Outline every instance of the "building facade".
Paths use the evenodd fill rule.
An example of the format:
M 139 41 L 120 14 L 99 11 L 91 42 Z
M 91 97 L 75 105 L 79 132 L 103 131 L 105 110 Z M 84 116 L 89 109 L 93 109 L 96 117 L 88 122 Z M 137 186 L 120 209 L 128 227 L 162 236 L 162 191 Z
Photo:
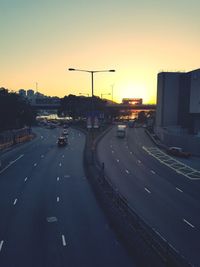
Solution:
M 197 134 L 200 130 L 200 120 L 199 122 L 200 114 L 200 69 L 186 73 L 176 72 L 163 72 L 158 74 L 157 89 L 157 99 L 156 122 L 156 127 L 172 128 L 172 127 L 176 128 L 177 127 L 184 129 L 191 134 Z
M 200 153 L 200 84 L 200 68 L 186 73 L 180 72 L 162 72 L 158 74 L 157 85 L 157 103 L 156 114 L 155 131 L 162 141 L 169 146 L 180 146 L 185 147 L 189 150 L 193 150 L 192 149 L 189 144 L 191 141 L 191 137 L 196 138 L 193 146 L 195 151 Z

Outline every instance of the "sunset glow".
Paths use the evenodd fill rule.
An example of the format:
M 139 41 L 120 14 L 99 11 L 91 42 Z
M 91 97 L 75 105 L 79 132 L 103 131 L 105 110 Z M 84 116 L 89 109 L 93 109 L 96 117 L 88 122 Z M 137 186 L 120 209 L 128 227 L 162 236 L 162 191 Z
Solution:
M 104 93 L 111 93 L 113 87 L 113 98 L 120 103 L 122 98 L 143 98 L 144 102 L 155 103 L 156 99 L 157 73 L 163 70 L 168 71 L 189 71 L 200 67 L 200 56 L 199 49 L 200 37 L 199 32 L 200 18 L 198 12 L 200 8 L 200 2 L 195 0 L 189 1 L 142 1 L 122 0 L 100 1 L 81 0 L 71 1 L 53 1 L 37 0 L 33 1 L 23 0 L 6 1 L 2 0 L 0 5 L 1 39 L 1 60 L 0 71 L 1 75 L 0 86 L 17 91 L 21 88 L 28 89 L 34 89 L 37 81 L 38 89 L 41 93 L 52 96 L 56 95 L 60 97 L 70 94 L 91 94 L 91 82 L 90 75 L 86 73 L 68 71 L 69 67 L 92 70 L 115 69 L 116 73 L 95 73 L 94 84 L 95 96 Z

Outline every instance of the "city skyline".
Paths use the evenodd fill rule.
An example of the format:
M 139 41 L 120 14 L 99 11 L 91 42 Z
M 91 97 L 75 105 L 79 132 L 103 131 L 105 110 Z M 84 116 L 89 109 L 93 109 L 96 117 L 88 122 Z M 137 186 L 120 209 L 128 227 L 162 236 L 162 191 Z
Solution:
M 0 68 L 1 78 L 0 86 L 17 91 L 21 88 L 35 88 L 36 82 L 40 92 L 46 95 L 62 97 L 69 94 L 91 94 L 91 79 L 88 73 L 74 72 L 69 72 L 68 68 L 74 68 L 90 70 L 115 69 L 116 73 L 97 73 L 94 77 L 94 94 L 99 96 L 106 93 L 111 93 L 113 87 L 113 96 L 115 101 L 120 102 L 122 98 L 128 98 L 132 97 L 143 98 L 144 102 L 155 103 L 157 87 L 157 74 L 161 71 L 188 71 L 199 68 L 200 57 L 198 45 L 200 41 L 199 32 L 200 19 L 198 13 L 200 6 L 199 1 L 170 1 L 166 2 L 146 1 L 141 2 L 128 0 L 120 1 L 99 2 L 87 0 L 83 1 L 79 0 L 71 2 L 59 1 L 26 1 L 22 0 L 6 1 L 1 0 L 0 17 L 1 27 L 0 32 L 2 37 L 1 46 L 1 64 Z

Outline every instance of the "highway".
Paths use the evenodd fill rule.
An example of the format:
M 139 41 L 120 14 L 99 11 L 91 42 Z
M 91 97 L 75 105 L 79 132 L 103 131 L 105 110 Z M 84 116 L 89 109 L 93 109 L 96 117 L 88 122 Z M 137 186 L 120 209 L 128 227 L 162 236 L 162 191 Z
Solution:
M 85 142 L 85 136 L 80 131 L 69 129 L 69 146 L 58 148 L 56 142 L 61 132 L 61 128 L 53 129 L 35 128 L 37 136 L 33 141 L 26 143 L 4 153 L 1 157 L 8 157 L 7 165 L 0 172 L 0 267 L 64 267 L 68 266 L 75 267 L 102 267 L 107 266 L 112 267 L 132 267 L 136 266 L 131 258 L 120 243 L 110 226 L 103 212 L 100 208 L 83 170 L 83 150 Z
M 101 139 L 98 145 L 97 154 L 99 161 L 105 163 L 105 173 L 108 178 L 119 191 L 127 200 L 132 208 L 136 211 L 139 216 L 153 228 L 162 239 L 167 241 L 174 249 L 186 258 L 189 262 L 195 266 L 200 266 L 200 256 L 199 254 L 200 242 L 200 178 L 193 178 L 189 179 L 187 176 L 188 169 L 186 166 L 182 167 L 177 161 L 174 163 L 173 159 L 166 159 L 162 152 L 154 145 L 146 134 L 143 128 L 128 128 L 126 138 L 122 139 L 116 137 L 116 126 Z M 171 168 L 175 166 L 179 172 Z

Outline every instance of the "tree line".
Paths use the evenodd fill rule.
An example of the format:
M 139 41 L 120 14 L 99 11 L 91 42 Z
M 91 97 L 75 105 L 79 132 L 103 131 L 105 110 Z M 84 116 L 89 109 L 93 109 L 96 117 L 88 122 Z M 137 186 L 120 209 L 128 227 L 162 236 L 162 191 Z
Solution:
M 35 119 L 36 115 L 34 111 L 28 102 L 19 95 L 18 94 L 13 92 L 9 92 L 8 89 L 2 88 L 0 88 L 0 131 L 10 130 L 15 129 L 23 128 L 25 126 L 31 126 Z
M 105 111 L 105 109 L 106 101 L 101 99 L 101 98 L 94 96 L 92 97 L 78 96 L 70 94 L 61 99 L 60 106 L 58 113 L 59 116 L 67 116 L 71 117 L 75 119 L 86 117 L 90 114 L 91 114 L 97 111 L 101 112 Z

